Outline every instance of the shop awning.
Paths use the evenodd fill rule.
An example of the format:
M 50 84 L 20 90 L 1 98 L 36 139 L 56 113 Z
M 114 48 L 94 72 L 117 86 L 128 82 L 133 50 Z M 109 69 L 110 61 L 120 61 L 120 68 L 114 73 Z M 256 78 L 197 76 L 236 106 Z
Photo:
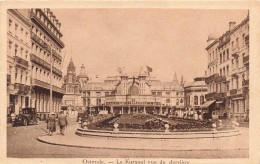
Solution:
M 210 100 L 212 101 L 208 101 L 201 105 L 200 107 L 203 108 L 207 108 L 208 107 L 216 101 L 217 100 Z
M 222 101 L 217 101 L 216 104 L 222 104 L 224 102 Z

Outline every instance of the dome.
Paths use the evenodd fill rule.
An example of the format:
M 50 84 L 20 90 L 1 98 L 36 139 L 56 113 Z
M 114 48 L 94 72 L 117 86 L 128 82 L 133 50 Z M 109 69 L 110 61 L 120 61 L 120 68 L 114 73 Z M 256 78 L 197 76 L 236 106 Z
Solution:
M 72 59 L 71 59 L 69 64 L 67 68 L 67 72 L 75 72 L 75 67 L 73 62 Z
M 128 94 L 133 95 L 139 95 L 139 88 L 137 86 L 133 85 L 131 86 L 130 86 L 128 90 Z

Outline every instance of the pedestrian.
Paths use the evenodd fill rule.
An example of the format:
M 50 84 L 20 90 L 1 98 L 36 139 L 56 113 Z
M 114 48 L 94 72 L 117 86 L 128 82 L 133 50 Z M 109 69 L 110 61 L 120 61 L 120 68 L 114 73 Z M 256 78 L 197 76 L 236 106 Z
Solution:
M 56 122 L 55 113 L 53 112 L 51 112 L 49 118 L 46 120 L 47 124 L 47 129 L 49 129 L 49 135 L 52 136 L 54 131 L 55 133 L 56 131 Z
M 64 113 L 65 112 L 61 111 L 58 118 L 58 123 L 60 127 L 60 134 L 63 135 L 64 135 L 65 128 L 68 124 L 67 117 Z

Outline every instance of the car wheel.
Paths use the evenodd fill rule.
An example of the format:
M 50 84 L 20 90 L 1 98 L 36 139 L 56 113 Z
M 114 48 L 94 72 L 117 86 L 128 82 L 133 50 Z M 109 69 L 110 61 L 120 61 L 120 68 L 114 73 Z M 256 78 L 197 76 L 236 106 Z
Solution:
M 36 118 L 36 124 L 38 125 L 40 120 L 38 119 L 40 118 Z
M 28 126 L 28 122 L 27 119 L 24 119 L 23 121 L 23 125 L 26 126 Z

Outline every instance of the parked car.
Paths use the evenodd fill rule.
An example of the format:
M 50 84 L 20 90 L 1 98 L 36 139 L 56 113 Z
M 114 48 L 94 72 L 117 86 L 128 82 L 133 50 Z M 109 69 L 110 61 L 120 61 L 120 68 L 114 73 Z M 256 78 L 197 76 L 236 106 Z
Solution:
M 13 126 L 22 125 L 26 126 L 30 124 L 39 124 L 39 118 L 37 117 L 36 110 L 35 108 L 23 108 L 20 113 L 21 114 L 18 114 L 15 118 L 15 122 L 14 120 Z

